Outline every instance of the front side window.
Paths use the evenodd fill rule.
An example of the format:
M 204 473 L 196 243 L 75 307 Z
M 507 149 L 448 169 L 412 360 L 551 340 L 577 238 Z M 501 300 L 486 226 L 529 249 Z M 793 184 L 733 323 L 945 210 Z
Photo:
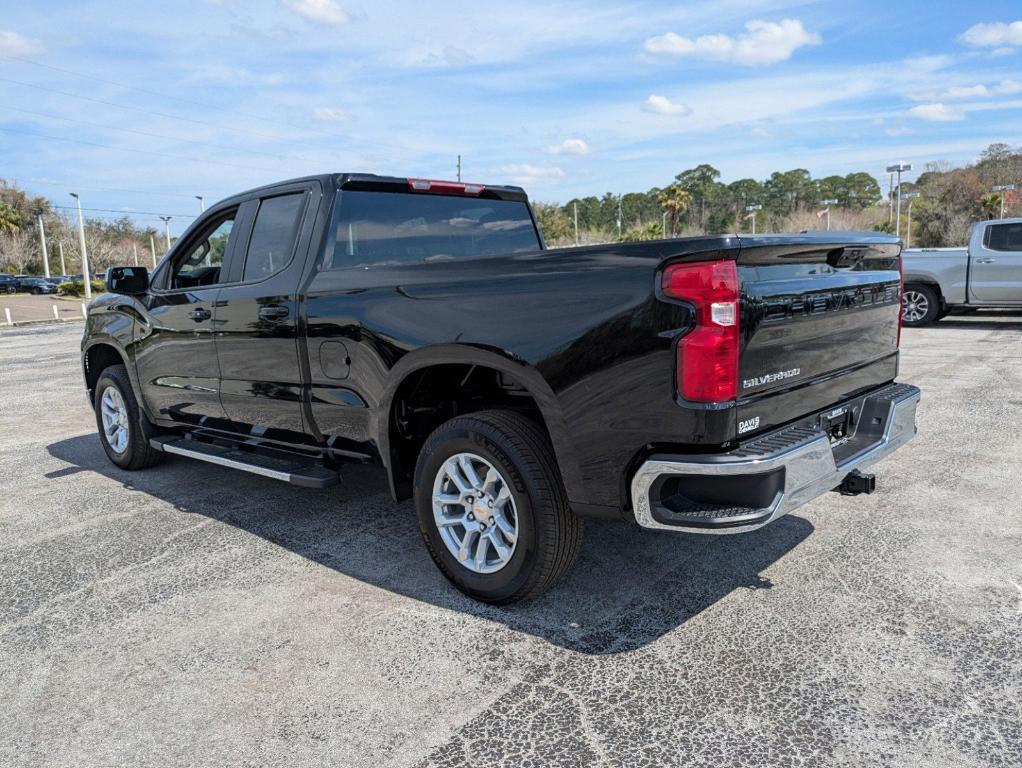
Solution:
M 289 263 L 292 257 L 305 198 L 304 192 L 263 199 L 260 203 L 248 248 L 243 277 L 245 281 L 260 280 L 281 270 Z
M 992 225 L 988 227 L 986 247 L 991 250 L 1002 251 L 1022 251 L 1022 223 Z
M 219 283 L 229 240 L 235 220 L 236 210 L 211 223 L 207 228 L 180 258 L 175 260 L 171 280 L 171 287 L 177 289 L 213 285 Z
M 428 194 L 357 191 L 344 191 L 339 195 L 335 249 L 325 269 L 378 266 L 386 267 L 479 258 L 540 250 L 540 241 L 526 202 Z

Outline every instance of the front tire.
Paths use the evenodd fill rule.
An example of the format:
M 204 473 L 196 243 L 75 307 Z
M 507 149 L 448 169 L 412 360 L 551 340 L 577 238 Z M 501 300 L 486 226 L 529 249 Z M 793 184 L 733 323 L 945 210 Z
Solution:
M 428 551 L 441 572 L 462 592 L 485 603 L 508 604 L 540 595 L 569 570 L 580 548 L 583 522 L 570 510 L 550 442 L 535 421 L 510 411 L 491 410 L 453 418 L 432 432 L 422 449 L 415 470 L 414 495 L 421 534 Z
M 905 327 L 918 327 L 927 325 L 937 320 L 941 310 L 941 300 L 937 292 L 931 286 L 920 284 L 907 284 L 904 288 L 902 299 L 902 322 Z
M 122 365 L 114 365 L 103 370 L 95 387 L 94 405 L 101 444 L 112 463 L 125 470 L 137 470 L 153 466 L 163 458 L 164 454 L 150 446 L 149 440 L 155 433 L 155 429 L 142 414 L 130 383 L 126 368 Z

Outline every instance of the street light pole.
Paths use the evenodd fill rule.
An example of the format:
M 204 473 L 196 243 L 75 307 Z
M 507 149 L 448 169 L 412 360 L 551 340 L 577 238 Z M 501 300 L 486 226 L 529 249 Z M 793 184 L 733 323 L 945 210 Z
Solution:
M 150 242 L 153 265 L 154 270 L 157 265 L 157 259 L 154 239 L 153 235 L 150 235 Z
M 573 202 L 573 207 L 574 235 L 575 245 L 578 246 L 579 244 L 578 216 L 577 206 L 577 202 Z
M 906 248 L 911 248 L 911 234 L 912 212 L 913 204 L 915 199 L 921 196 L 921 193 L 913 191 L 906 193 L 905 198 L 909 200 L 907 229 Z
M 195 196 L 199 203 L 200 213 L 200 214 L 204 212 L 204 197 L 201 195 L 195 195 Z
M 1004 219 L 1005 192 L 1013 191 L 1015 188 L 1015 184 L 1009 184 L 1007 185 L 996 185 L 992 187 L 992 191 L 1000 193 L 999 195 L 1000 203 L 1000 211 L 999 218 Z
M 745 209 L 747 213 L 751 213 L 751 216 L 747 216 L 747 218 L 751 218 L 752 222 L 752 234 L 756 235 L 756 220 L 758 211 L 762 209 L 762 204 L 750 204 L 752 205 L 747 205 Z
M 91 301 L 92 296 L 91 287 L 91 279 L 89 270 L 83 217 L 82 210 L 78 193 L 68 193 L 75 199 L 77 210 L 82 269 L 84 288 L 84 293 L 86 301 Z
M 901 192 L 901 176 L 903 172 L 911 171 L 912 167 L 911 164 L 901 162 L 888 166 L 886 170 L 890 173 L 897 173 L 897 198 L 896 221 L 896 235 L 900 238 L 900 214 Z
M 168 252 L 171 248 L 171 241 L 169 229 L 169 223 L 173 216 L 165 215 L 158 217 L 163 220 L 165 225 L 165 233 L 166 245 Z
M 44 275 L 47 279 L 51 276 L 50 273 L 47 248 L 43 218 L 43 213 L 41 209 L 37 209 L 36 212 L 39 229 L 44 271 Z
M 61 271 L 62 276 L 67 276 L 64 253 L 63 244 L 62 240 L 58 240 L 58 246 L 60 259 Z
M 822 201 L 823 204 L 827 206 L 826 211 L 827 231 L 830 231 L 831 227 L 831 218 L 830 205 L 839 203 L 837 199 L 827 199 Z

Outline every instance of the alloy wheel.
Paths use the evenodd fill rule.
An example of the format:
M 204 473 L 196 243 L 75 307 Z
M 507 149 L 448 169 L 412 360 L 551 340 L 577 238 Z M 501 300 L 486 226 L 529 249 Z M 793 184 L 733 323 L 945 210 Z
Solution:
M 919 322 L 925 317 L 929 310 L 929 299 L 919 291 L 909 290 L 904 292 L 902 300 L 902 316 L 904 321 L 909 322 Z
M 438 471 L 434 482 L 432 498 L 433 517 L 443 543 L 460 564 L 471 571 L 482 574 L 494 573 L 506 566 L 514 554 L 518 538 L 518 515 L 509 485 L 503 475 L 487 460 L 473 453 L 459 453 L 447 459 Z
M 103 392 L 101 399 L 101 416 L 105 437 L 109 445 L 116 453 L 121 454 L 127 450 L 129 439 L 129 431 L 128 412 L 123 397 L 118 389 L 113 386 L 109 386 Z

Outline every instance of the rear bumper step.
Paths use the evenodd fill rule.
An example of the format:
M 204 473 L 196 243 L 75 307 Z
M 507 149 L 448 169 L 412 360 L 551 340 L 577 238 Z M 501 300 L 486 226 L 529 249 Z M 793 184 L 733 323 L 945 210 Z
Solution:
M 853 437 L 834 446 L 826 431 L 806 422 L 763 435 L 726 454 L 685 456 L 654 455 L 644 462 L 631 481 L 631 498 L 636 521 L 646 528 L 705 533 L 736 533 L 754 530 L 794 510 L 827 491 L 839 489 L 850 474 L 880 460 L 910 440 L 916 433 L 915 415 L 921 392 L 917 387 L 894 383 L 855 402 L 858 419 Z
M 339 483 L 339 474 L 331 469 L 298 457 L 270 455 L 212 443 L 207 443 L 179 436 L 150 438 L 150 444 L 153 448 L 172 454 L 179 455 L 283 481 L 297 486 L 311 488 L 324 488 Z

